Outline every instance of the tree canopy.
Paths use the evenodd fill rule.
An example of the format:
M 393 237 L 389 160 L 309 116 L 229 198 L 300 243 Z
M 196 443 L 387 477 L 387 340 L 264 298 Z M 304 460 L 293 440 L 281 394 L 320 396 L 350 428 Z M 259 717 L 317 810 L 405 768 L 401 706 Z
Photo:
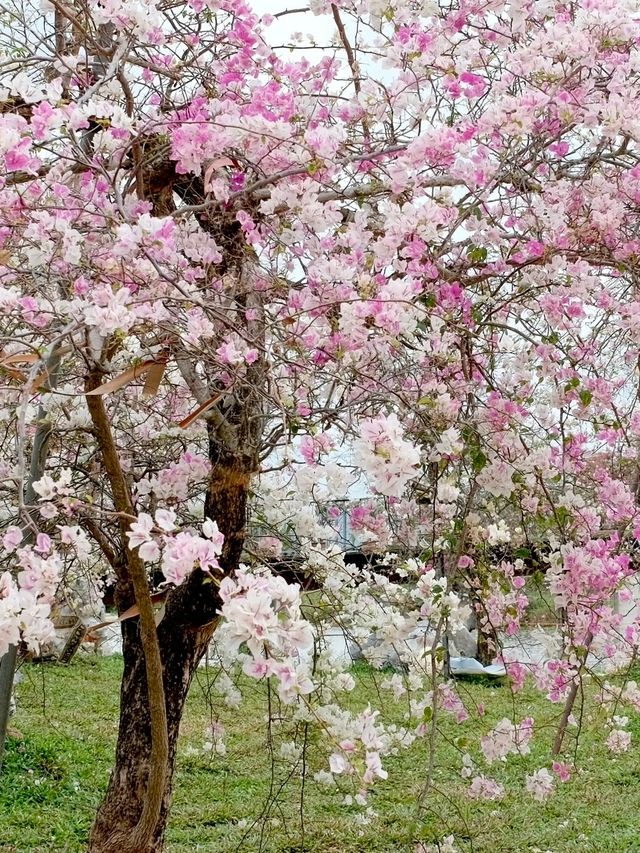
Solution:
M 548 589 L 563 622 L 560 646 L 541 665 L 505 660 L 514 692 L 530 674 L 549 697 L 558 727 L 552 752 L 559 755 L 581 681 L 599 667 L 623 668 L 637 655 L 640 621 L 612 604 L 630 598 L 637 579 L 633 551 L 640 529 L 640 398 L 639 69 L 640 9 L 634 0 L 486 0 L 311 3 L 309 8 L 269 10 L 240 0 L 11 3 L 0 14 L 0 348 L 2 569 L 0 584 L 0 655 L 21 644 L 35 653 L 53 636 L 49 610 L 56 593 L 80 572 L 114 580 L 125 635 L 125 680 L 147 711 L 128 771 L 111 779 L 107 803 L 125 802 L 134 775 L 148 791 L 126 814 L 128 841 L 97 823 L 92 850 L 160 850 L 169 801 L 171 771 L 182 704 L 193 671 L 215 631 L 226 659 L 252 677 L 273 679 L 282 703 L 323 732 L 327 760 L 319 781 L 347 780 L 360 802 L 384 770 L 384 755 L 418 737 L 436 737 L 439 714 L 468 715 L 454 684 L 440 674 L 446 637 L 474 611 L 495 656 L 503 636 L 517 634 L 527 603 L 523 574 L 533 548 L 543 548 Z M 325 648 L 323 630 L 338 622 L 361 642 L 376 634 L 374 664 L 397 653 L 404 670 L 386 682 L 392 697 L 412 696 L 406 729 L 387 729 L 382 708 L 349 715 L 339 704 L 350 678 Z M 333 526 L 357 480 L 368 496 L 350 508 L 351 525 L 379 555 L 391 549 L 394 574 L 346 565 Z M 263 564 L 293 538 L 321 590 L 315 605 Z M 525 750 L 538 724 L 526 717 L 501 724 L 483 737 L 478 763 Z M 551 760 L 521 783 L 540 799 L 569 773 L 568 764 Z M 474 763 L 469 796 L 500 797 L 502 786 Z M 640 704 L 634 682 L 618 690 L 603 684 L 601 702 Z M 159 572 L 170 589 L 159 622 L 151 596 Z M 628 732 L 614 728 L 612 750 L 628 747 Z M 246 537 L 249 510 L 263 535 Z

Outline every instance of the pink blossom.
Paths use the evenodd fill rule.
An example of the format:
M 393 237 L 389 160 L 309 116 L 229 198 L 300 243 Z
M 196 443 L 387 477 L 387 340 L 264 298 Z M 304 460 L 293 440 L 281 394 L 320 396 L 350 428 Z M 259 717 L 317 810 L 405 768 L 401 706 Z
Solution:
M 269 659 L 253 658 L 245 661 L 243 665 L 243 671 L 250 677 L 259 680 L 270 675 L 272 671 L 272 663 Z
M 35 550 L 44 555 L 48 554 L 50 552 L 52 545 L 50 537 L 46 534 L 42 533 L 38 533 L 36 540 Z
M 161 552 L 160 547 L 156 541 L 152 539 L 139 545 L 138 552 L 141 559 L 145 562 L 156 562 L 160 557 Z
M 388 778 L 388 773 L 382 766 L 380 755 L 376 750 L 372 752 L 367 752 L 365 758 L 366 769 L 362 779 L 365 784 L 370 784 L 374 782 L 375 778 L 379 778 L 384 779 Z
M 221 554 L 224 541 L 224 535 L 219 530 L 217 523 L 210 519 L 205 519 L 202 526 L 202 531 L 205 537 L 209 540 L 215 549 L 215 553 Z
M 25 137 L 14 147 L 4 152 L 5 166 L 7 172 L 24 171 L 36 174 L 41 164 L 37 158 L 30 156 L 31 140 Z
M 15 551 L 22 540 L 23 536 L 22 530 L 16 526 L 12 525 L 7 528 L 2 540 L 3 546 L 7 552 L 11 553 Z
M 155 514 L 155 524 L 165 532 L 170 532 L 175 528 L 176 514 L 173 510 L 158 509 Z
M 138 547 L 144 543 L 149 542 L 152 537 L 152 532 L 154 525 L 154 520 L 148 513 L 140 513 L 136 521 L 132 523 L 127 535 L 129 539 L 129 547 L 132 549 Z
M 631 733 L 627 731 L 619 729 L 613 729 L 608 736 L 606 742 L 607 746 L 612 753 L 621 754 L 627 752 L 631 743 Z
M 526 788 L 536 801 L 542 802 L 550 796 L 554 788 L 554 779 L 546 768 L 541 768 L 526 777 Z
M 174 536 L 166 537 L 162 557 L 161 569 L 167 580 L 177 585 L 181 584 L 186 577 L 191 573 L 198 563 L 203 570 L 208 570 L 212 568 L 217 568 L 217 550 L 214 544 L 197 536 L 190 534 L 184 530 Z
M 339 775 L 345 772 L 350 768 L 344 756 L 339 753 L 333 753 L 329 759 L 329 766 L 332 773 Z
M 474 777 L 467 792 L 467 796 L 471 799 L 484 799 L 493 801 L 500 800 L 504 797 L 504 787 L 499 783 L 492 779 L 481 775 Z
M 417 448 L 403 437 L 403 429 L 396 414 L 381 415 L 363 420 L 359 428 L 359 436 L 354 443 L 353 452 L 355 461 L 363 467 L 377 491 L 384 495 L 400 497 L 404 491 L 405 486 L 416 473 L 415 469 L 420 460 L 420 454 Z
M 529 743 L 533 733 L 533 718 L 524 718 L 520 724 L 511 723 L 507 718 L 503 718 L 488 735 L 481 738 L 481 747 L 487 763 L 491 764 L 495 760 L 503 758 L 511 753 L 526 755 L 530 750 Z
M 569 780 L 571 776 L 571 771 L 569 766 L 561 762 L 554 761 L 552 765 L 552 769 L 563 783 Z
M 517 692 L 523 688 L 528 672 L 527 668 L 523 664 L 513 661 L 515 662 L 509 662 L 505 664 L 508 675 L 512 685 L 512 689 Z

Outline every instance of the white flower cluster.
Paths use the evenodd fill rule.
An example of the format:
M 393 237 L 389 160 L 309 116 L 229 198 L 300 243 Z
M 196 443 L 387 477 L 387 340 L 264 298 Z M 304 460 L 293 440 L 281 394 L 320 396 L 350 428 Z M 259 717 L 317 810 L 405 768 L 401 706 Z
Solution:
M 310 676 L 310 660 L 302 658 L 300 652 L 313 646 L 314 638 L 311 625 L 302 617 L 300 607 L 300 587 L 268 572 L 254 573 L 242 568 L 234 577 L 225 577 L 220 586 L 220 596 L 223 602 L 222 613 L 227 623 L 224 635 L 225 653 L 243 661 L 243 670 L 249 676 L 259 679 L 274 676 L 278 683 L 279 695 L 284 702 L 291 703 L 299 696 L 311 693 L 315 687 Z M 242 651 L 243 645 L 248 649 L 248 654 Z

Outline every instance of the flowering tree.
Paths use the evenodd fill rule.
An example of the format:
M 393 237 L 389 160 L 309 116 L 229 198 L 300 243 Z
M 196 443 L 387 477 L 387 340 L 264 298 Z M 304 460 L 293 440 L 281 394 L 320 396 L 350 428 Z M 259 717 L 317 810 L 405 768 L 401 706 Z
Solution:
M 629 544 L 638 531 L 640 339 L 637 334 L 640 177 L 638 146 L 638 8 L 631 0 L 324 3 L 268 15 L 242 1 L 32 3 L 10 2 L 2 42 L 0 314 L 3 440 L 3 569 L 0 585 L 0 652 L 5 672 L 19 642 L 36 651 L 51 635 L 49 608 L 57 588 L 85 570 L 115 579 L 124 646 L 121 719 L 115 767 L 92 832 L 92 852 L 161 850 L 180 720 L 191 678 L 220 621 L 219 652 L 253 678 L 274 680 L 282 701 L 323 731 L 328 749 L 324 780 L 353 779 L 359 801 L 384 770 L 384 753 L 436 732 L 443 712 L 463 723 L 468 712 L 452 684 L 439 676 L 443 640 L 473 606 L 488 635 L 515 634 L 527 605 L 519 562 L 534 543 L 548 549 L 548 590 L 564 621 L 562 649 L 531 672 L 542 690 L 562 707 L 553 752 L 559 755 L 581 681 L 596 656 L 622 665 L 635 656 L 640 628 L 610 607 L 613 593 L 625 595 L 635 571 Z M 334 615 L 360 640 L 377 633 L 374 664 L 394 648 L 408 672 L 386 681 L 396 699 L 411 689 L 411 722 L 404 731 L 388 729 L 375 709 L 349 714 L 339 704 L 351 681 L 322 648 L 322 613 L 303 608 L 299 588 L 259 568 L 260 542 L 244 542 L 249 497 L 276 545 L 295 532 L 308 571 L 315 573 Z M 399 580 L 347 567 L 313 506 L 344 498 L 354 478 L 366 479 L 372 498 L 352 512 L 352 525 L 379 550 L 396 547 Z M 480 765 L 528 749 L 535 721 L 503 721 L 483 736 L 477 760 L 465 755 L 470 797 L 500 797 L 502 788 Z M 570 770 L 559 759 L 522 781 L 534 796 L 543 799 Z M 602 702 L 639 704 L 637 688 L 628 684 L 620 696 L 605 688 Z M 154 612 L 153 575 L 166 579 L 162 611 Z M 628 733 L 617 728 L 608 736 L 615 751 L 628 747 Z M 514 690 L 529 670 L 507 660 Z M 515 557 L 496 561 L 493 547 L 508 542 Z M 418 622 L 429 625 L 422 642 L 409 642 Z

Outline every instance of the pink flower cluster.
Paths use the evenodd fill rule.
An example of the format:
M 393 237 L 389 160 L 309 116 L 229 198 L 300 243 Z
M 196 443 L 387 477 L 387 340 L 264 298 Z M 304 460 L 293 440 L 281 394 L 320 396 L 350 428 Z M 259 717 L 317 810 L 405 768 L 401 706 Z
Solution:
M 275 676 L 280 695 L 284 702 L 292 702 L 299 696 L 308 694 L 315 688 L 311 679 L 307 658 L 303 659 L 301 655 L 313 646 L 314 638 L 312 627 L 301 615 L 300 587 L 296 584 L 288 584 L 284 579 L 269 572 L 253 573 L 241 568 L 233 577 L 225 577 L 220 584 L 221 612 L 226 622 L 224 633 L 227 652 L 233 656 L 244 655 L 243 671 L 250 676 L 259 679 Z M 241 651 L 246 646 L 248 654 Z
M 51 549 L 50 537 L 45 537 L 37 546 L 20 548 L 14 553 L 16 562 L 13 572 L 5 571 L 0 577 L 0 657 L 5 653 L 10 645 L 16 645 L 22 640 L 32 652 L 39 652 L 42 645 L 53 640 L 55 636 L 53 625 L 50 619 L 51 605 L 62 576 L 62 561 Z M 18 536 L 14 534 L 15 528 L 10 528 L 4 536 L 15 542 Z M 11 546 L 9 553 L 15 550 Z
M 148 513 L 140 513 L 136 521 L 132 523 L 127 533 L 130 549 L 137 549 L 142 560 L 146 562 L 156 562 L 161 559 L 161 569 L 168 582 L 179 585 L 196 567 L 206 572 L 219 570 L 218 558 L 221 554 L 224 539 L 215 522 L 208 519 L 202 525 L 203 537 L 188 531 L 176 531 L 176 513 L 171 510 L 159 509 L 152 518 Z
M 481 739 L 481 748 L 488 765 L 497 760 L 503 759 L 511 753 L 526 755 L 530 750 L 529 743 L 533 735 L 533 720 L 530 716 L 516 724 L 505 718 L 498 722 L 492 731 Z
M 379 415 L 373 418 L 366 418 L 358 426 L 358 436 L 353 445 L 353 460 L 366 474 L 375 490 L 383 495 L 401 497 L 408 483 L 417 474 L 416 469 L 420 461 L 420 452 L 413 443 L 404 438 L 404 429 L 396 413 L 388 415 Z

